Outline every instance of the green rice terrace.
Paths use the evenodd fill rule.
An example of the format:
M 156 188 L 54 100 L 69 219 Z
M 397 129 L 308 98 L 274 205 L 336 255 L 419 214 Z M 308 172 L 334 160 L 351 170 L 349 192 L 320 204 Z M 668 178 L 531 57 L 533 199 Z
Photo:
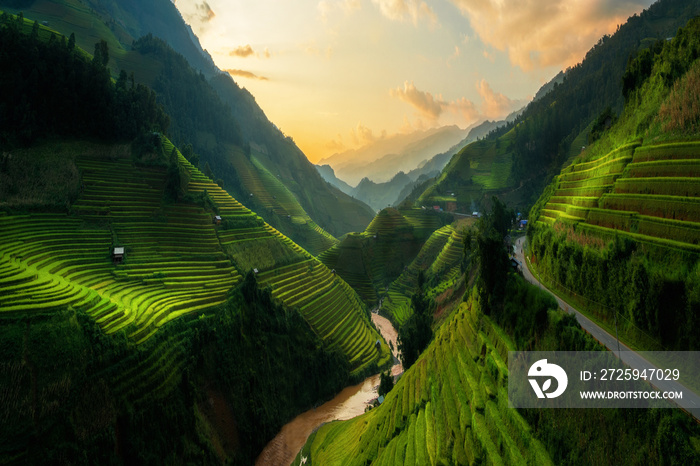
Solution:
M 464 235 L 463 224 L 444 226 L 433 232 L 412 262 L 390 286 L 386 296 L 382 302 L 380 312 L 387 314 L 397 327 L 403 324 L 413 311 L 411 305 L 411 298 L 418 283 L 418 271 L 423 271 L 428 282 L 435 282 L 436 288 L 441 289 L 443 284 L 453 284 L 462 276 L 461 263 L 463 251 L 463 239 Z
M 574 224 L 577 231 L 607 239 L 621 234 L 640 242 L 658 247 L 700 252 L 700 140 L 651 144 L 631 143 L 616 149 L 596 159 L 581 163 L 575 163 L 564 169 L 555 181 L 556 185 L 555 191 L 542 210 L 538 223 L 552 225 L 558 220 Z
M 445 216 L 426 209 L 411 209 L 401 210 L 393 208 L 386 208 L 379 212 L 363 233 L 352 233 L 346 236 L 343 241 L 319 255 L 319 260 L 342 277 L 360 295 L 364 302 L 371 305 L 375 304 L 391 283 L 409 265 L 430 235 L 448 220 Z
M 349 360 L 353 369 L 360 370 L 372 363 L 385 363 L 390 355 L 384 342 L 380 352 L 374 347 L 379 335 L 372 327 L 357 294 L 340 278 L 302 248 L 267 224 L 205 176 L 177 153 L 180 166 L 189 175 L 183 178 L 189 197 L 177 202 L 163 201 L 169 175 L 163 166 L 138 166 L 133 164 L 128 145 L 83 151 L 74 158 L 80 173 L 80 192 L 69 213 L 0 214 L 0 309 L 3 314 L 44 313 L 68 306 L 84 308 L 107 334 L 122 332 L 135 344 L 145 342 L 165 324 L 182 315 L 205 310 L 226 302 L 228 291 L 242 280 L 242 274 L 255 268 L 259 284 L 271 287 L 273 298 L 288 307 L 296 307 L 318 335 L 333 348 L 340 350 Z M 172 153 L 173 145 L 163 137 L 165 153 Z M 123 248 L 123 260 L 112 256 L 115 248 Z M 201 201 L 206 198 L 216 212 L 203 208 Z M 212 220 L 217 213 L 222 219 L 219 226 Z
M 306 457 L 306 464 L 377 464 L 381 465 L 408 464 L 424 465 L 433 464 L 553 464 L 544 446 L 533 436 L 532 429 L 518 411 L 508 407 L 507 382 L 507 352 L 514 347 L 508 337 L 478 311 L 478 303 L 470 299 L 437 331 L 434 340 L 417 361 L 401 378 L 382 404 L 364 415 L 350 420 L 326 424 L 311 436 L 293 464 L 300 464 L 301 456 Z

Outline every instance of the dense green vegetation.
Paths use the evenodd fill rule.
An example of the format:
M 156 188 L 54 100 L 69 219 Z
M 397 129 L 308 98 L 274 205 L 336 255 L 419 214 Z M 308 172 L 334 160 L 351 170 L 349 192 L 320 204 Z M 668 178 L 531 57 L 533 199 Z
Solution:
M 249 464 L 285 421 L 321 400 L 327 398 L 348 383 L 348 364 L 340 354 L 329 352 L 300 315 L 274 304 L 270 292 L 259 289 L 251 272 L 227 297 L 225 303 L 197 317 L 193 315 L 170 323 L 143 345 L 134 346 L 122 335 L 106 336 L 80 306 L 13 316 L 3 313 L 0 334 L 3 359 L 0 369 L 0 394 L 3 421 L 0 428 L 0 463 L 143 464 L 185 462 L 212 464 L 228 461 Z
M 390 356 L 385 344 L 379 352 L 375 347 L 378 336 L 355 293 L 339 278 L 291 240 L 268 225 L 189 163 L 167 138 L 156 132 L 140 133 L 131 145 L 78 142 L 67 144 L 57 142 L 34 149 L 6 152 L 2 159 L 3 178 L 15 175 L 24 161 L 38 168 L 33 191 L 18 184 L 26 175 L 3 187 L 11 196 L 3 200 L 5 210 L 15 214 L 0 217 L 2 280 L 2 312 L 11 313 L 46 311 L 68 305 L 82 307 L 109 334 L 124 332 L 135 344 L 149 340 L 167 321 L 223 303 L 227 293 L 248 270 L 257 269 L 277 301 L 299 308 L 320 336 L 344 355 L 357 373 L 387 362 Z M 118 94 L 126 92 L 120 82 L 113 86 L 105 70 L 107 51 L 103 42 L 96 46 L 97 59 L 92 60 L 98 77 L 106 79 L 107 89 Z M 112 109 L 101 88 L 87 88 L 93 92 L 84 96 L 86 101 Z M 96 128 L 113 118 L 107 111 L 97 111 L 90 115 Z M 82 69 L 81 54 L 62 47 L 54 55 L 75 56 L 78 69 Z M 111 263 L 112 247 L 125 247 L 124 261 Z M 2 32 L 23 40 L 17 26 L 2 27 Z M 56 173 L 71 173 L 62 189 L 57 188 Z M 27 207 L 38 211 L 53 210 L 59 213 L 27 215 Z M 212 222 L 213 213 L 225 217 L 219 228 Z M 37 37 L 29 36 L 39 50 L 48 51 Z M 151 120 L 134 117 L 129 123 L 137 126 Z M 153 107 L 162 113 L 153 93 L 148 90 Z M 294 265 L 283 273 L 281 267 Z
M 627 104 L 617 123 L 602 133 L 599 140 L 561 172 L 531 214 L 537 220 L 528 233 L 532 239 L 533 263 L 548 282 L 568 295 L 581 295 L 584 307 L 609 325 L 619 319 L 622 334 L 634 345 L 643 348 L 697 349 L 695 330 L 698 324 L 698 278 L 697 261 L 700 226 L 696 205 L 700 199 L 698 172 L 695 167 L 700 156 L 700 143 L 697 139 L 698 109 L 691 103 L 695 97 L 694 84 L 700 74 L 699 20 L 694 19 L 671 40 L 659 42 L 629 62 L 624 81 Z
M 39 34 L 41 28 L 37 22 L 31 23 L 20 16 L 14 17 L 4 13 L 0 19 L 0 40 L 3 45 L 0 55 L 0 86 L 7 91 L 0 94 L 0 149 L 29 145 L 41 138 L 60 137 L 87 137 L 111 141 L 130 141 L 142 132 L 149 130 L 167 131 L 170 119 L 157 103 L 154 92 L 142 85 L 129 82 L 125 72 L 116 83 L 112 82 L 108 67 L 109 51 L 105 41 L 95 44 L 96 56 L 91 59 L 83 52 L 75 47 L 74 39 L 68 40 L 63 36 L 51 34 L 45 41 Z M 49 33 L 45 31 L 41 36 L 45 37 Z
M 398 333 L 397 343 L 400 354 L 401 361 L 405 370 L 415 363 L 419 356 L 428 345 L 433 337 L 433 333 L 432 326 L 433 322 L 434 302 L 425 296 L 425 280 L 422 270 L 418 274 L 416 288 L 414 293 L 411 297 L 411 314 L 399 328 Z

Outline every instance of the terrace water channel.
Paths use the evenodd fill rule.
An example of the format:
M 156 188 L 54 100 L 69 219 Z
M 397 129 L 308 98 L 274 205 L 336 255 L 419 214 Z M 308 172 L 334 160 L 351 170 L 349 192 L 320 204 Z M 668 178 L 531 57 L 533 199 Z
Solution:
M 323 424 L 335 420 L 347 420 L 363 414 L 367 405 L 377 397 L 377 388 L 379 384 L 379 373 L 367 378 L 357 385 L 346 387 L 336 397 L 322 405 L 304 412 L 282 427 L 279 433 L 266 446 L 256 460 L 256 466 L 271 465 L 289 465 L 294 459 L 312 432 Z M 391 342 L 394 348 L 394 356 L 397 357 L 397 333 L 389 320 L 372 312 L 372 320 L 386 340 Z M 403 365 L 399 362 L 392 367 L 392 376 L 400 375 L 403 371 Z

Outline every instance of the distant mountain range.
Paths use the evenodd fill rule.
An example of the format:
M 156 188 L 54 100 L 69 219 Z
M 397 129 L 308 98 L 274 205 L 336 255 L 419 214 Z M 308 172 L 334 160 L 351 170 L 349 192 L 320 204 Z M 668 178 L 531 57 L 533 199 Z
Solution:
M 339 153 L 319 161 L 319 165 L 328 165 L 332 167 L 338 177 L 351 185 L 357 185 L 364 177 L 378 183 L 388 181 L 400 171 L 407 172 L 417 167 L 420 163 L 428 160 L 436 154 L 443 152 L 449 149 L 467 136 L 469 130 L 463 130 L 456 126 L 446 126 L 422 131 L 418 131 L 407 134 L 398 134 L 382 138 L 361 148 Z
M 345 193 L 369 205 L 377 211 L 389 205 L 394 206 L 400 204 L 411 192 L 415 187 L 429 179 L 438 176 L 454 154 L 471 142 L 486 136 L 488 133 L 514 119 L 519 112 L 515 112 L 502 121 L 487 121 L 463 131 L 456 131 L 454 126 L 438 128 L 434 131 L 418 132 L 407 135 L 405 139 L 398 136 L 389 138 L 382 144 L 368 146 L 364 152 L 353 151 L 335 155 L 324 160 L 333 161 L 343 167 L 356 167 L 364 172 L 379 169 L 386 173 L 401 167 L 412 166 L 408 171 L 398 170 L 388 181 L 376 182 L 369 176 L 364 176 L 354 188 L 338 176 L 336 170 L 329 164 L 317 165 L 316 168 L 325 180 Z M 359 162 L 349 161 L 345 158 L 352 152 L 366 160 L 381 147 L 386 147 L 390 140 L 399 143 L 429 133 L 424 138 L 413 141 L 399 154 L 389 154 L 361 167 Z M 444 151 L 416 162 L 417 156 L 439 146 L 451 136 L 459 133 L 464 134 L 464 138 Z

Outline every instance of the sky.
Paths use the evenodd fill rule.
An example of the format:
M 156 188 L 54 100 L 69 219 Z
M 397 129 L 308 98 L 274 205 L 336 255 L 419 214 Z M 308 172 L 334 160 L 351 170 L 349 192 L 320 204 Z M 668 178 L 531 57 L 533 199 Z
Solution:
M 175 4 L 220 69 L 227 71 L 240 86 L 248 89 L 271 121 L 296 143 L 313 163 L 335 153 L 355 149 L 390 135 L 451 124 L 464 128 L 487 119 L 500 119 L 529 102 L 541 86 L 563 69 L 578 63 L 603 34 L 611 34 L 630 16 L 650 6 L 650 0 L 205 0 L 175 0 Z

